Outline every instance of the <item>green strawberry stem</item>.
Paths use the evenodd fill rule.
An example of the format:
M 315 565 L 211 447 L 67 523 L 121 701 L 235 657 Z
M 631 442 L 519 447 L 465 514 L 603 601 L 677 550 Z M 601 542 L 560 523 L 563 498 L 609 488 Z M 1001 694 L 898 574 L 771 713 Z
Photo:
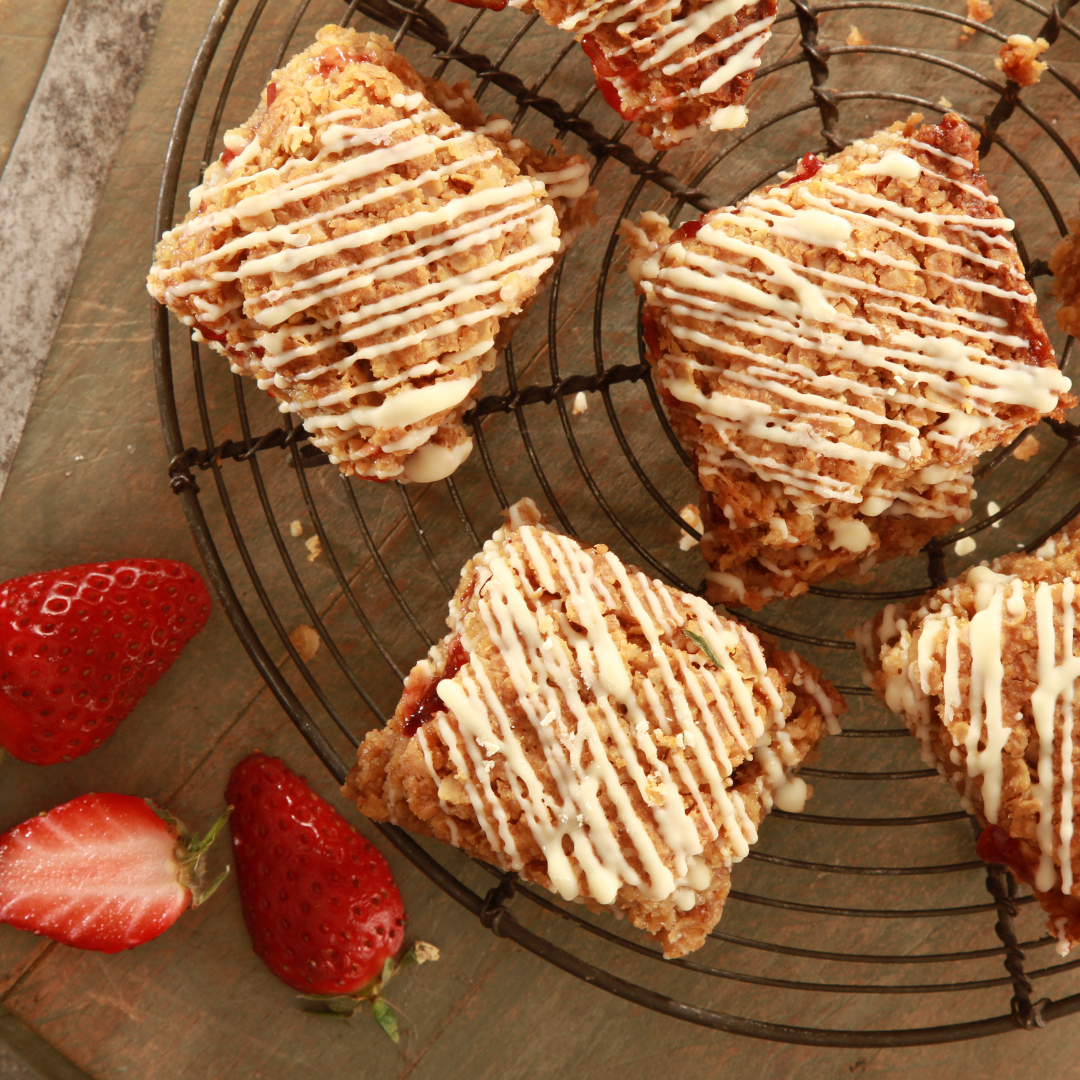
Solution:
M 374 1018 L 386 1034 L 396 1043 L 401 1040 L 395 1011 L 403 1011 L 383 996 L 382 992 L 386 985 L 396 973 L 414 963 L 420 965 L 430 960 L 439 960 L 439 948 L 425 942 L 416 942 L 398 959 L 387 957 L 379 977 L 353 995 L 299 995 L 303 1011 L 345 1019 L 351 1017 L 364 1001 L 371 1000 Z
M 146 798 L 147 805 L 169 826 L 178 834 L 176 857 L 180 867 L 180 884 L 192 894 L 191 908 L 195 908 L 209 899 L 229 874 L 229 866 L 208 885 L 203 886 L 202 879 L 204 869 L 202 860 L 226 824 L 233 809 L 230 805 L 202 837 L 192 833 L 184 824 L 167 810 Z

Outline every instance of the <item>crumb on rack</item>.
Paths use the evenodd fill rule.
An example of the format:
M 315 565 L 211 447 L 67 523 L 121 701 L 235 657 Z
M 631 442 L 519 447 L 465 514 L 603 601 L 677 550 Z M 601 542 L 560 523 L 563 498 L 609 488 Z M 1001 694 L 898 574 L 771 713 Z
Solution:
M 1062 331 L 1075 337 L 1080 335 L 1080 218 L 1069 221 L 1070 234 L 1061 239 L 1053 249 L 1048 262 L 1050 270 L 1054 275 L 1053 292 L 1060 305 L 1057 314 L 1057 321 Z
M 1013 451 L 1012 456 L 1020 461 L 1027 462 L 1037 455 L 1040 449 L 1040 444 L 1037 438 L 1033 434 L 1028 434 L 1016 447 Z
M 312 627 L 301 624 L 290 635 L 290 640 L 302 660 L 307 663 L 314 657 L 318 650 L 320 643 L 320 637 Z
M 849 28 L 849 32 L 845 40 L 845 44 L 849 46 L 861 46 L 869 44 L 868 40 L 861 32 L 855 24 L 850 24 Z
M 954 550 L 957 555 L 962 556 L 968 555 L 976 549 L 977 545 L 973 537 L 964 537 L 957 541 L 954 546 Z
M 573 415 L 580 415 L 586 413 L 589 407 L 587 398 L 584 392 L 579 391 L 575 396 L 573 401 L 572 410 Z
M 685 504 L 679 512 L 679 516 L 689 525 L 700 533 L 702 529 L 702 520 L 699 507 L 695 504 Z M 699 540 L 683 529 L 680 533 L 679 546 L 681 550 L 686 551 L 699 544 Z
M 987 23 L 994 15 L 994 10 L 988 0 L 966 0 L 966 14 L 968 19 L 980 24 Z M 960 35 L 961 41 L 971 40 L 976 31 L 972 26 L 964 26 L 961 30 Z
M 308 551 L 308 562 L 314 562 L 322 553 L 322 546 L 321 541 L 318 535 L 313 535 L 305 541 L 305 545 Z
M 995 66 L 997 70 L 1003 71 L 1007 78 L 1024 88 L 1037 84 L 1048 65 L 1036 59 L 1049 48 L 1049 43 L 1041 37 L 1034 40 L 1025 35 L 1011 35 L 1001 47 Z
M 997 514 L 1001 508 L 997 502 L 990 500 L 987 505 L 987 511 L 990 516 Z M 992 528 L 1000 528 L 1002 521 L 996 521 L 992 523 Z
M 289 527 L 290 535 L 295 538 L 302 537 L 304 529 L 301 521 L 297 519 L 292 521 Z
M 936 106 L 944 111 L 948 111 L 952 110 L 954 106 L 950 99 L 949 99 L 943 95 L 936 101 Z

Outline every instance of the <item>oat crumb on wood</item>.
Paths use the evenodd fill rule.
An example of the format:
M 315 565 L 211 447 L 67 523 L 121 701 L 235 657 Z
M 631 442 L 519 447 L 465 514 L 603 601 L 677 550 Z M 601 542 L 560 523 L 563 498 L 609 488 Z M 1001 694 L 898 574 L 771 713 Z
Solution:
M 1007 78 L 1024 88 L 1037 84 L 1048 65 L 1036 59 L 1049 48 L 1048 42 L 1041 37 L 1034 40 L 1025 35 L 1011 35 L 1001 47 L 995 63 L 997 70 L 1003 71 Z
M 1038 454 L 1040 448 L 1040 444 L 1038 440 L 1034 435 L 1028 434 L 1016 447 L 1013 451 L 1013 457 L 1021 461 L 1025 462 L 1029 461 Z
M 290 524 L 289 530 L 292 537 L 297 538 L 301 537 L 303 534 L 303 526 L 301 520 L 293 520 Z
M 686 504 L 680 509 L 679 514 L 683 521 L 700 533 L 703 527 L 700 509 L 696 504 Z M 699 540 L 687 531 L 681 529 L 680 533 L 679 548 L 685 552 L 698 545 Z
M 981 24 L 985 23 L 994 17 L 994 10 L 988 0 L 966 0 L 966 14 L 968 19 Z M 966 25 L 961 31 L 960 36 L 962 41 L 970 40 L 975 34 L 975 28 Z
M 320 638 L 312 627 L 305 625 L 299 625 L 290 635 L 290 640 L 302 660 L 307 663 L 314 657 L 318 650 L 320 643 Z
M 322 548 L 321 541 L 318 535 L 314 535 L 304 542 L 308 552 L 308 561 L 313 562 L 322 555 Z
M 864 36 L 856 25 L 850 24 L 849 32 L 845 40 L 845 44 L 849 46 L 861 46 L 869 44 L 868 39 Z

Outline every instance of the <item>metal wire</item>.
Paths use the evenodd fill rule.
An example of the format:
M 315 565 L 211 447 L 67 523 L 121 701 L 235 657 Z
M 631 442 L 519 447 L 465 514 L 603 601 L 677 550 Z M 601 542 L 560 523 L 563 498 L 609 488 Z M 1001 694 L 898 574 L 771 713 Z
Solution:
M 187 374 L 175 367 L 165 311 L 155 305 L 152 316 L 154 360 L 165 439 L 170 457 L 168 480 L 185 509 L 210 580 L 262 677 L 315 752 L 340 782 L 358 739 L 357 703 L 368 720 L 381 723 L 394 704 L 404 671 L 436 638 L 441 610 L 465 561 L 512 497 L 541 494 L 553 518 L 570 534 L 606 541 L 679 588 L 690 589 L 700 573 L 692 555 L 674 556 L 672 539 L 685 527 L 678 507 L 694 493 L 688 453 L 677 443 L 648 370 L 614 228 L 570 253 L 537 309 L 505 350 L 505 390 L 481 398 L 469 413 L 477 455 L 446 483 L 422 489 L 340 480 L 288 416 L 277 423 L 251 388 L 192 346 Z M 931 769 L 917 764 L 904 727 L 871 725 L 882 714 L 859 683 L 852 642 L 842 633 L 880 604 L 917 595 L 948 576 L 955 540 L 976 535 L 1033 549 L 1080 511 L 1076 488 L 1080 426 L 1047 421 L 1039 428 L 1039 469 L 1028 477 L 1006 449 L 979 464 L 977 480 L 1000 487 L 1000 508 L 927 545 L 923 580 L 900 564 L 874 586 L 828 586 L 746 622 L 811 649 L 857 711 L 840 738 L 827 741 L 827 760 L 802 769 L 820 787 L 810 812 L 773 812 L 761 843 L 737 874 L 724 922 L 694 958 L 675 961 L 488 866 L 497 881 L 485 894 L 471 887 L 443 851 L 383 825 L 385 837 L 494 934 L 510 938 L 568 972 L 621 997 L 691 1023 L 754 1037 L 823 1046 L 921 1045 L 1032 1028 L 1080 1010 L 1076 989 L 1052 1002 L 1035 994 L 1036 981 L 1062 980 L 1080 961 L 1026 969 L 1028 954 L 1053 942 L 1044 936 L 1018 940 L 1018 927 L 1033 905 L 1004 871 L 977 860 L 957 809 Z M 224 117 L 247 110 L 233 91 L 280 64 L 295 42 L 328 17 L 378 27 L 440 77 L 472 73 L 478 97 L 498 98 L 515 125 L 566 139 L 594 158 L 593 179 L 616 197 L 622 218 L 655 207 L 675 219 L 738 199 L 793 164 L 806 149 L 837 150 L 849 138 L 870 133 L 854 109 L 908 106 L 932 113 L 942 109 L 921 95 L 930 70 L 993 101 L 986 115 L 966 118 L 981 132 L 983 157 L 1000 147 L 994 166 L 1063 234 L 1066 212 L 1055 201 L 1070 182 L 1076 192 L 1080 91 L 1049 52 L 1048 88 L 1065 104 L 1060 127 L 1030 102 L 1044 100 L 988 73 L 986 54 L 963 64 L 952 53 L 881 43 L 830 45 L 822 14 L 898 12 L 970 31 L 995 45 L 1007 36 L 950 10 L 894 0 L 793 0 L 777 19 L 776 36 L 798 30 L 788 55 L 756 73 L 753 127 L 720 136 L 705 160 L 681 153 L 644 155 L 630 130 L 601 104 L 578 48 L 534 18 L 463 11 L 435 0 L 219 0 L 180 100 L 163 172 L 157 234 L 176 218 L 180 178 L 193 182 L 213 153 Z M 814 1028 L 743 1016 L 717 1008 L 737 985 L 765 993 L 771 1014 L 804 1015 L 808 997 L 935 997 L 943 1022 L 931 1027 Z M 1076 48 L 1075 0 L 1015 0 L 1030 21 L 1027 33 Z M 982 927 L 980 948 L 967 930 L 959 948 L 912 948 L 903 926 Z M 289 519 L 304 515 L 323 549 L 315 568 L 290 547 Z M 1030 279 L 1047 274 L 1045 227 L 1017 238 Z M 299 618 L 311 625 L 327 648 L 321 661 L 305 663 L 292 643 L 289 628 Z M 873 81 L 873 60 L 910 65 L 908 85 L 852 87 L 852 73 Z M 827 950 L 804 947 L 798 926 L 813 926 L 814 942 L 857 929 L 874 948 Z M 939 965 L 937 982 L 899 983 L 878 976 L 903 965 Z M 652 971 L 676 972 L 686 1000 L 645 986 Z M 603 412 L 579 421 L 567 397 L 599 395 Z M 761 925 L 746 913 L 769 908 L 768 941 L 742 928 Z M 556 945 L 544 919 L 572 927 L 571 946 Z M 527 929 L 511 906 L 528 905 L 544 914 Z M 214 440 L 226 419 L 238 421 L 240 439 Z M 1071 338 L 1058 351 L 1064 369 L 1078 354 Z M 831 974 L 834 964 L 861 966 L 856 979 Z M 1002 135 L 1027 123 L 1038 135 Z M 777 957 L 778 970 L 750 970 Z M 483 52 L 488 41 L 498 48 L 495 60 Z

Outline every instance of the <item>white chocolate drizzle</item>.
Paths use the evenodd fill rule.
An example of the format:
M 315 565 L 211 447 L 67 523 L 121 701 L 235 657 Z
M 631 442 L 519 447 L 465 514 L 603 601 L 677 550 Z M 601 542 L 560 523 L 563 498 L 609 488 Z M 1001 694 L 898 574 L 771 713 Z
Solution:
M 416 732 L 429 773 L 438 785 L 429 746 L 434 726 L 487 841 L 507 868 L 520 870 L 526 860 L 510 829 L 506 805 L 515 805 L 544 858 L 553 889 L 568 901 L 584 894 L 609 905 L 624 884 L 655 900 L 671 899 L 688 910 L 712 877 L 702 856 L 707 842 L 722 839 L 727 863 L 745 857 L 758 832 L 733 784 L 729 744 L 761 764 L 764 775 L 756 782 L 760 799 L 800 810 L 806 788 L 790 771 L 798 760 L 784 726 L 784 703 L 757 639 L 741 625 L 721 619 L 701 597 L 672 593 L 663 585 L 627 568 L 610 551 L 602 557 L 618 594 L 595 572 L 594 556 L 571 539 L 530 524 L 519 531 L 521 547 L 505 545 L 500 530 L 475 562 L 477 609 L 521 709 L 512 715 L 490 677 L 491 662 L 465 664 L 455 676 L 437 682 L 437 693 L 447 708 Z M 648 653 L 649 678 L 636 677 L 619 651 L 612 609 L 625 604 Z M 672 600 L 685 604 L 720 663 L 719 670 L 697 653 L 687 653 L 686 618 Z M 750 657 L 754 677 L 742 674 L 733 657 Z M 547 781 L 536 772 L 537 742 Z M 826 695 L 820 694 L 828 718 L 833 714 Z M 806 672 L 808 692 L 820 691 Z
M 658 254 L 636 257 L 630 268 L 649 304 L 661 310 L 664 325 L 684 348 L 659 358 L 658 371 L 665 390 L 692 409 L 699 423 L 714 433 L 697 445 L 699 475 L 705 478 L 722 470 L 748 472 L 779 484 L 800 512 L 819 513 L 822 500 L 866 506 L 866 515 L 956 516 L 956 500 L 865 484 L 879 470 L 897 470 L 943 494 L 964 492 L 970 484 L 969 467 L 978 452 L 1015 424 L 1009 407 L 1022 406 L 1042 415 L 1055 410 L 1071 383 L 1054 365 L 1040 366 L 996 354 L 1034 347 L 1003 319 L 904 290 L 903 284 L 912 274 L 968 292 L 1033 306 L 1035 297 L 1009 259 L 1013 222 L 1005 217 L 923 211 L 833 181 L 836 166 L 826 162 L 815 185 L 799 184 L 796 208 L 775 187 L 751 195 L 736 209 L 708 213 L 694 236 L 707 254 L 673 241 Z M 897 134 L 886 144 L 858 143 L 880 155 L 858 167 L 861 175 L 912 182 L 925 173 L 992 208 L 997 201 L 973 184 L 934 171 L 910 156 L 915 149 L 963 166 L 969 181 L 974 175 L 970 162 Z M 853 261 L 870 260 L 887 271 L 868 283 L 811 251 L 791 258 L 725 231 L 725 227 L 781 236 Z M 792 361 L 790 346 L 851 362 L 866 374 L 856 380 Z M 860 246 L 859 236 L 882 229 L 893 234 L 909 254 L 901 259 Z M 810 451 L 822 464 L 810 471 L 790 463 L 790 448 Z M 882 435 L 869 446 L 851 435 L 858 421 L 876 426 Z M 926 469 L 935 451 L 946 452 L 953 465 L 936 476 Z M 932 256 L 940 251 L 961 261 L 955 273 L 946 273 Z M 906 419 L 905 406 L 928 411 L 932 419 L 921 427 Z M 858 315 L 859 305 L 893 323 L 891 331 Z M 866 548 L 855 534 L 831 544 L 857 552 Z M 764 342 L 766 349 L 738 344 L 733 330 Z M 1008 287 L 976 279 L 1001 270 Z M 846 466 L 831 475 L 830 460 Z

